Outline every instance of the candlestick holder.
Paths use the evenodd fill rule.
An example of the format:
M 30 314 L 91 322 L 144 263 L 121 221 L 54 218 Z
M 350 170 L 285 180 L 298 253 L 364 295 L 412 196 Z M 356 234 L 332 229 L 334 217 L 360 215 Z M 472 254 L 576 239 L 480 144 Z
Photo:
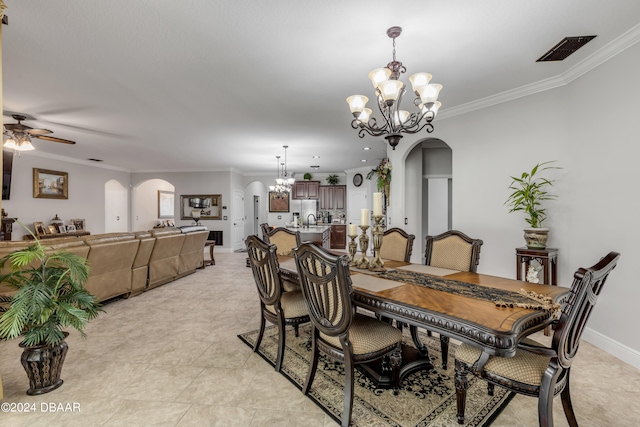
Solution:
M 349 265 L 354 267 L 357 266 L 357 262 L 356 262 L 355 258 L 357 251 L 357 244 L 355 240 L 357 236 L 358 235 L 352 235 L 354 236 L 349 236 L 351 240 L 348 245 L 348 249 L 350 256 L 350 261 Z
M 380 249 L 382 245 L 383 241 L 383 236 L 384 232 L 381 223 L 383 216 L 381 215 L 375 215 L 374 218 L 374 226 L 372 229 L 374 257 L 371 261 L 369 266 L 369 270 L 377 272 L 382 272 L 387 270 L 384 267 L 384 263 L 380 257 Z
M 356 263 L 357 268 L 367 269 L 369 266 L 369 261 L 366 256 L 366 252 L 368 249 L 369 242 L 369 238 L 367 234 L 367 230 L 369 227 L 369 225 L 360 225 L 362 232 L 359 238 L 360 248 L 362 256 Z

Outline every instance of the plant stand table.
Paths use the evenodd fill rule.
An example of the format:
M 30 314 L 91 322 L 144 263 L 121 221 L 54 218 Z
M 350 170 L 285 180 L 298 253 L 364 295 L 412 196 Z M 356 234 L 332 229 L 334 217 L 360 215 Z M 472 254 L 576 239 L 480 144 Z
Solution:
M 528 268 L 533 260 L 541 266 L 541 270 L 537 273 L 541 283 L 557 286 L 557 263 L 558 249 L 554 248 L 536 249 L 530 249 L 526 247 L 516 248 L 516 258 L 517 280 L 525 280 Z M 544 332 L 547 337 L 550 333 L 548 326 Z

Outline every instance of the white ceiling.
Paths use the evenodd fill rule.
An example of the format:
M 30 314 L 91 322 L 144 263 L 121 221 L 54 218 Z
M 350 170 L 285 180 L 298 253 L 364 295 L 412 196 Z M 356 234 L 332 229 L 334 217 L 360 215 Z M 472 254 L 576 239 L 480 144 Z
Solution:
M 5 123 L 13 122 L 6 112 L 22 112 L 36 119 L 24 122 L 31 127 L 51 129 L 57 137 L 78 141 L 72 146 L 34 139 L 37 151 L 77 159 L 101 158 L 105 164 L 132 171 L 195 171 L 233 169 L 243 173 L 275 173 L 277 155 L 283 155 L 286 143 L 289 171 L 310 172 L 309 165 L 321 165 L 320 172 L 338 172 L 364 165 L 374 166 L 384 155 L 385 145 L 383 138 L 357 138 L 345 98 L 357 92 L 373 98 L 368 72 L 391 61 L 392 44 L 385 31 L 396 24 L 404 29 L 397 41 L 397 58 L 408 68 L 407 75 L 423 70 L 433 74 L 433 82 L 445 85 L 439 99 L 444 104 L 434 124 L 437 136 L 438 121 L 478 106 L 559 84 L 602 58 L 640 31 L 640 0 L 461 0 L 437 1 L 325 0 L 319 3 L 300 0 L 251 1 L 247 0 L 84 0 L 5 0 L 10 25 L 3 27 L 3 74 Z M 538 63 L 534 61 L 565 36 L 598 35 L 594 40 L 563 62 Z M 373 151 L 363 152 L 364 145 L 373 146 Z

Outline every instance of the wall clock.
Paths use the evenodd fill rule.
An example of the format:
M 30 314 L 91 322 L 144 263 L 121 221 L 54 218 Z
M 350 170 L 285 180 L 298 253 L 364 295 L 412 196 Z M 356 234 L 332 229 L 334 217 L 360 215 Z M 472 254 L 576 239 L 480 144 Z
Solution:
M 357 187 L 361 186 L 363 179 L 362 175 L 359 173 L 357 173 L 353 178 L 353 184 Z

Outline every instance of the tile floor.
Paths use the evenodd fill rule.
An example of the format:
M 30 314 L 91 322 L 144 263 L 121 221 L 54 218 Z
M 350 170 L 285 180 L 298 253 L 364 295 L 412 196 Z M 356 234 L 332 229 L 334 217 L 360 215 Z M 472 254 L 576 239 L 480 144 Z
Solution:
M 88 337 L 85 341 L 73 330 L 68 340 L 69 350 L 62 374 L 65 384 L 56 391 L 37 397 L 26 396 L 28 381 L 19 361 L 21 352 L 17 340 L 0 343 L 0 367 L 5 393 L 4 402 L 35 404 L 36 413 L 0 413 L 0 425 L 5 426 L 262 426 L 333 426 L 337 424 L 235 336 L 239 333 L 258 328 L 257 297 L 250 269 L 245 267 L 246 254 L 216 253 L 216 265 L 128 300 L 121 300 L 105 305 L 105 312 L 86 329 Z M 581 426 L 640 426 L 640 372 L 584 341 L 574 365 L 571 388 L 575 410 Z M 518 395 L 494 422 L 492 427 L 537 426 L 537 400 Z M 43 411 L 51 405 L 80 403 L 80 412 Z M 559 398 L 554 401 L 554 418 L 557 426 L 567 426 Z

